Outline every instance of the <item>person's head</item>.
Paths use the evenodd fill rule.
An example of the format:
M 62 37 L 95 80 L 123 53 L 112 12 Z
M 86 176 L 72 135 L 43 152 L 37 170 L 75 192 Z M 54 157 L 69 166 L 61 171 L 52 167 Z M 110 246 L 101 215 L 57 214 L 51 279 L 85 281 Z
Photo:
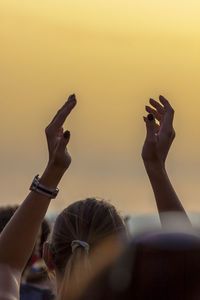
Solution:
M 199 283 L 200 279 L 200 238 L 195 231 L 185 232 L 169 232 L 165 229 L 160 231 L 141 233 L 134 237 L 120 257 L 108 266 L 106 266 L 98 276 L 91 281 L 86 290 L 77 300 L 122 300 L 120 299 L 133 300 L 153 299 L 155 300 L 182 299 L 187 300 L 196 299 L 200 299 L 200 287 Z
M 126 236 L 126 227 L 124 222 L 116 210 L 114 206 L 109 203 L 102 200 L 100 201 L 93 198 L 89 198 L 74 203 L 62 211 L 56 220 L 52 235 L 52 239 L 50 244 L 46 244 L 44 248 L 44 257 L 49 268 L 50 269 L 55 269 L 58 285 L 62 280 L 66 285 L 75 268 L 81 277 L 85 271 L 85 277 L 91 268 L 90 262 L 90 257 L 95 249 L 107 238 L 116 235 L 118 236 L 122 234 Z M 75 242 L 76 245 L 72 252 L 72 242 L 78 240 L 86 243 L 85 246 L 80 246 Z M 102 256 L 100 252 L 98 256 Z M 80 264 L 78 268 L 78 263 Z
M 10 206 L 0 207 L 0 232 L 2 232 L 7 223 L 8 223 L 16 211 L 18 207 L 17 205 L 13 205 L 15 206 Z

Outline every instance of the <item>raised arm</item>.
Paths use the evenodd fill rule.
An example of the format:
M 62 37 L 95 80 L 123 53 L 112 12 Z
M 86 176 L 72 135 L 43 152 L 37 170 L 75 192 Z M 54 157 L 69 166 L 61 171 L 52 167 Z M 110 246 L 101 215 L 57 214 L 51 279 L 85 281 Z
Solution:
M 149 113 L 147 117 L 144 117 L 147 133 L 142 152 L 142 156 L 145 168 L 149 178 L 154 193 L 157 206 L 160 218 L 162 225 L 167 225 L 165 215 L 162 213 L 171 212 L 176 212 L 181 213 L 181 220 L 187 224 L 190 224 L 188 217 L 172 185 L 170 181 L 165 167 L 165 163 L 169 149 L 175 137 L 175 132 L 173 126 L 174 110 L 166 99 L 162 96 L 159 96 L 160 103 L 150 98 L 150 104 L 154 107 L 146 106 L 146 111 Z M 155 123 L 157 119 L 158 123 Z
M 0 236 L 0 299 L 10 299 L 5 296 L 10 293 L 17 298 L 9 298 L 12 299 L 18 299 L 17 292 L 22 272 L 32 252 L 40 226 L 50 203 L 50 196 L 43 195 L 35 191 L 31 191 L 27 197 L 4 229 Z M 66 149 L 68 143 L 70 138 L 70 131 L 63 131 L 63 123 L 76 104 L 76 100 L 75 95 L 71 95 L 63 106 L 57 113 L 45 131 L 47 139 L 49 154 L 49 158 L 47 166 L 40 180 L 40 183 L 49 189 L 55 189 L 60 181 L 63 175 L 68 168 L 71 162 L 71 158 Z M 6 285 L 3 281 L 5 274 L 7 274 Z

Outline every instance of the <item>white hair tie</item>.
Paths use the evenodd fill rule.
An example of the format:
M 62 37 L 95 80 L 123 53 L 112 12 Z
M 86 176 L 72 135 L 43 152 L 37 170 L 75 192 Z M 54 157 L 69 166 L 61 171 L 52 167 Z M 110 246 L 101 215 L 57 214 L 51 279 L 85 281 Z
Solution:
M 89 249 L 90 247 L 88 243 L 80 240 L 73 240 L 71 244 L 72 249 L 72 253 L 74 253 L 75 249 L 79 247 L 83 247 L 86 251 L 88 255 Z

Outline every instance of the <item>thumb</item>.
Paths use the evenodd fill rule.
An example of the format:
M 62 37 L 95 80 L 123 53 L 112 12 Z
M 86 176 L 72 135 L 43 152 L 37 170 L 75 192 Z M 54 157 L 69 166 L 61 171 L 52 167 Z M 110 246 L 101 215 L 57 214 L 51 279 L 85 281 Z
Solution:
M 146 124 L 147 133 L 146 138 L 146 140 L 151 141 L 156 141 L 156 135 L 155 137 L 156 129 L 156 125 L 155 120 L 153 114 L 148 114 L 147 119 L 145 116 L 144 120 Z
M 70 139 L 70 130 L 69 132 L 68 130 L 64 132 L 60 139 L 57 150 L 60 151 L 65 151 L 67 145 Z

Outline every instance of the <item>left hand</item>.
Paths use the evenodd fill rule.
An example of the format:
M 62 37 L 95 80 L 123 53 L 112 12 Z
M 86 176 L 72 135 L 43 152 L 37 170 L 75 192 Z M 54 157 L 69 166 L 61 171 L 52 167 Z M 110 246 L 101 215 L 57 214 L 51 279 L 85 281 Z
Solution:
M 161 104 L 154 100 L 150 98 L 150 104 L 155 108 L 149 107 L 151 106 L 146 106 L 146 111 L 150 114 L 146 117 L 143 118 L 146 124 L 147 133 L 142 152 L 142 157 L 145 163 L 160 163 L 164 166 L 167 155 L 171 145 L 175 137 L 175 131 L 173 127 L 174 110 L 169 103 L 163 96 L 159 96 L 159 101 L 160 99 Z M 159 123 L 158 125 L 155 121 L 155 118 Z

